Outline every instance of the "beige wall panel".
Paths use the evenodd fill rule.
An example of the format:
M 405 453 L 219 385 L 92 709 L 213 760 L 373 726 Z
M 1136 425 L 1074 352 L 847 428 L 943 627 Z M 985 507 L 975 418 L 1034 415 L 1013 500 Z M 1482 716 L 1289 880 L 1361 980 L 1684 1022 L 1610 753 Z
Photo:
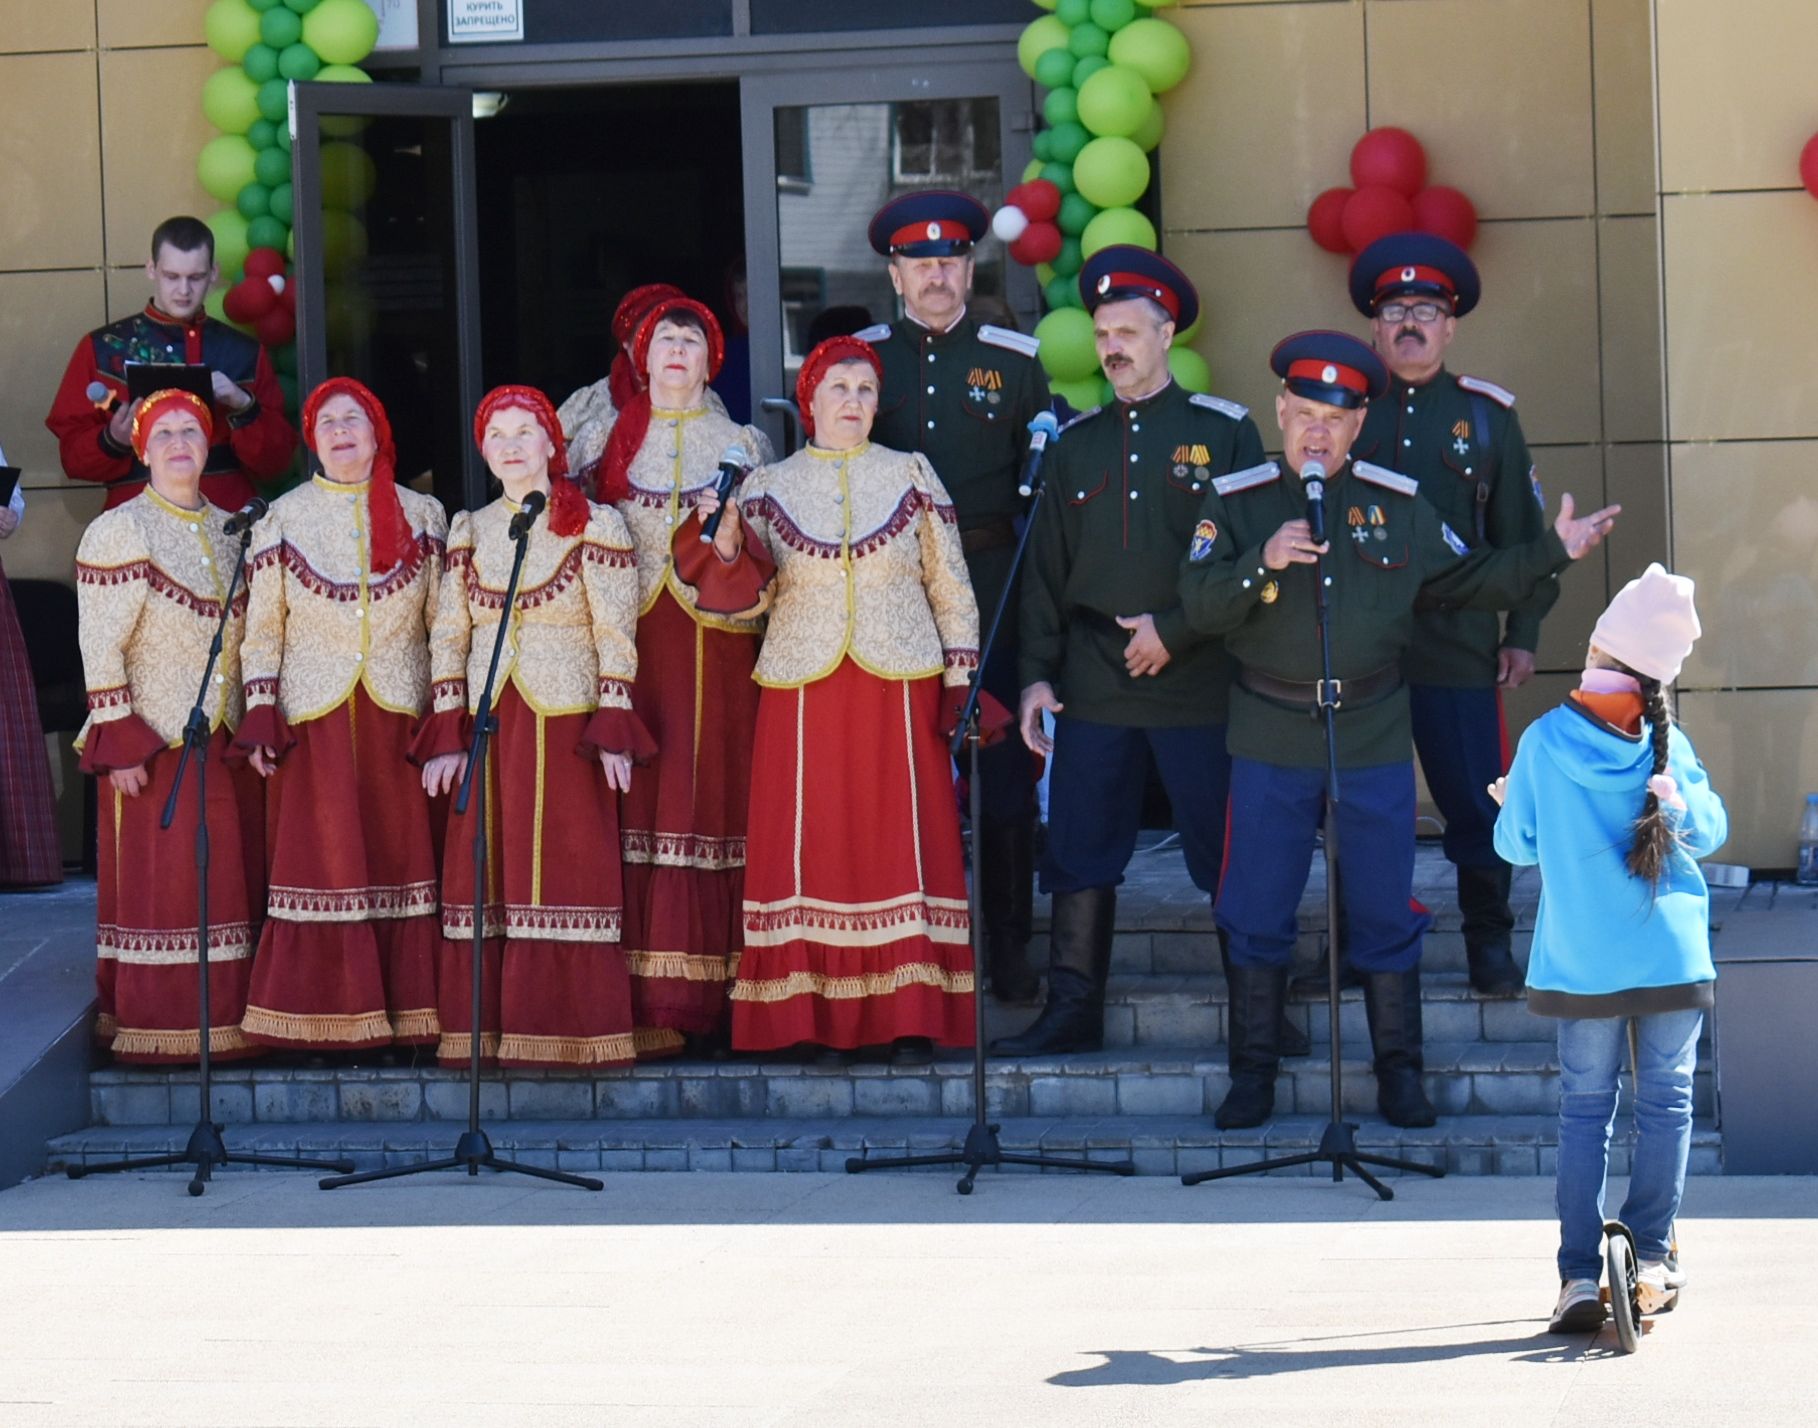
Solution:
M 204 42 L 204 18 L 211 0 L 96 0 L 101 47 L 114 49 L 153 46 L 199 45 Z
M 0 438 L 10 463 L 24 468 L 27 488 L 63 480 L 56 442 L 43 424 L 65 369 L 81 335 L 103 320 L 102 280 L 97 271 L 0 274 L 0 424 Z M 17 546 L 16 542 L 7 556 L 10 569 Z
M 1730 822 L 1730 841 L 1714 855 L 1716 861 L 1758 868 L 1790 868 L 1796 863 L 1797 835 L 1805 791 L 1818 789 L 1818 738 L 1812 727 L 1818 719 L 1818 696 L 1810 690 L 1685 693 L 1680 700 L 1679 719 L 1708 769 L 1714 789 L 1725 802 Z
M 26 491 L 26 519 L 15 535 L 0 545 L 0 554 L 8 579 L 39 579 L 74 584 L 74 554 L 84 528 L 102 511 L 106 493 L 98 486 L 67 487 Z
M 1603 423 L 1607 441 L 1663 441 L 1665 434 L 1663 353 L 1660 326 L 1662 297 L 1658 222 L 1652 218 L 1599 219 L 1598 257 L 1600 278 L 1598 299 L 1601 319 Z
M 1623 507 L 1621 516 L 1606 543 L 1608 551 L 1608 586 L 1610 594 L 1641 574 L 1649 563 L 1657 561 L 1672 568 L 1665 446 L 1656 444 L 1611 446 L 1605 449 L 1605 500 Z
M 123 266 L 106 270 L 106 313 L 109 321 L 132 315 L 143 309 L 151 296 L 151 288 L 142 263 L 137 266 Z
M 1798 185 L 1798 152 L 1813 132 L 1815 120 L 1811 57 L 1818 48 L 1818 5 L 1800 0 L 1657 0 L 1662 185 L 1669 192 Z
M 1368 7 L 1369 123 L 1405 127 L 1420 139 L 1428 152 L 1432 180 L 1458 187 L 1473 199 L 1483 217 L 1542 217 L 1591 213 L 1595 200 L 1593 157 L 1589 10 L 1585 0 L 1380 0 Z
M 1597 206 L 1600 213 L 1652 213 L 1656 210 L 1655 75 L 1649 0 L 1591 0 Z
M 1166 97 L 1167 135 L 1162 149 L 1166 188 L 1165 222 L 1171 230 L 1301 225 L 1312 198 L 1327 187 L 1348 183 L 1348 154 L 1365 125 L 1362 7 L 1351 4 L 1211 6 L 1173 15 L 1193 45 L 1194 63 L 1188 79 Z
M 1447 361 L 1452 370 L 1484 377 L 1515 391 L 1524 433 L 1531 443 L 1593 443 L 1601 437 L 1596 244 L 1592 220 L 1485 224 L 1471 254 L 1483 275 L 1485 295 L 1480 306 L 1461 322 Z
M 1577 684 L 1577 677 L 1575 673 L 1540 673 L 1518 689 L 1504 691 L 1503 702 L 1512 754 L 1521 734 L 1534 720 L 1563 701 Z
M 1536 665 L 1543 670 L 1574 670 L 1582 666 L 1584 643 L 1595 620 L 1607 602 L 1607 550 L 1601 546 L 1558 576 L 1560 596 L 1542 625 Z M 1548 504 L 1549 521 L 1557 512 L 1561 492 L 1571 491 L 1580 511 L 1592 509 L 1603 502 L 1604 480 L 1602 448 L 1592 446 L 1544 447 L 1532 451 Z
M 1797 192 L 1668 197 L 1664 211 L 1669 432 L 1676 441 L 1818 436 L 1818 364 L 1812 361 L 1812 333 L 1818 329 L 1818 207 L 1802 189 Z
M 95 18 L 92 6 L 79 0 L 0 0 L 0 47 L 7 53 L 93 48 L 95 41 Z M 132 0 L 143 5 L 146 0 Z
M 95 57 L 91 54 L 58 54 L 0 58 L 0 173 L 5 175 L 4 202 L 0 204 L 0 270 L 93 266 L 101 262 L 101 179 Z
M 217 133 L 201 114 L 199 97 L 204 81 L 221 63 L 206 47 L 186 49 L 128 50 L 105 53 L 101 56 L 103 136 L 107 179 L 106 230 L 108 262 L 116 264 L 142 259 L 152 229 L 165 218 L 184 212 L 204 218 L 219 206 L 200 185 L 195 168 L 198 151 Z M 158 123 L 147 123 L 147 114 L 159 113 Z
M 1691 687 L 1818 685 L 1818 492 L 1811 475 L 1818 466 L 1818 442 L 1731 443 L 1674 447 L 1672 454 L 1672 511 L 1677 569 L 1697 580 L 1703 635 L 1681 679 Z M 1818 710 L 1817 689 L 1811 703 Z

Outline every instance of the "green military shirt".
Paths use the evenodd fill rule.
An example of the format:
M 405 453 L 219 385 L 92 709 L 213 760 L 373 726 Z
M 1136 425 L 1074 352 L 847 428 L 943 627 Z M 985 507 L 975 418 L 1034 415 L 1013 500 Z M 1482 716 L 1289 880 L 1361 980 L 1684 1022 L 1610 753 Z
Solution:
M 1194 395 L 1174 382 L 1140 402 L 1117 401 L 1070 421 L 1050 451 L 1044 495 L 1021 589 L 1020 683 L 1052 683 L 1069 716 L 1102 723 L 1147 727 L 1221 723 L 1226 719 L 1230 670 L 1220 641 L 1190 627 L 1178 594 L 1179 571 L 1213 478 L 1262 460 L 1261 439 L 1245 408 L 1217 397 Z M 1172 659 L 1158 674 L 1132 678 L 1123 657 L 1130 635 L 1114 619 L 1149 612 Z
M 1570 562 L 1554 531 L 1518 548 L 1470 550 L 1408 477 L 1368 464 L 1346 464 L 1326 485 L 1328 602 L 1334 679 L 1357 680 L 1398 664 L 1414 635 L 1416 602 L 1426 597 L 1469 609 L 1507 608 Z M 1235 663 L 1281 680 L 1310 684 L 1323 676 L 1315 610 L 1317 566 L 1297 564 L 1275 572 L 1265 567 L 1262 547 L 1283 524 L 1307 514 L 1302 484 L 1274 461 L 1218 479 L 1206 498 L 1180 578 L 1181 606 L 1195 631 L 1222 638 Z M 1322 726 L 1309 709 L 1268 699 L 1243 687 L 1241 673 L 1232 692 L 1228 744 L 1231 754 L 1278 766 L 1317 767 L 1325 762 Z M 1344 702 L 1335 717 L 1341 766 L 1362 767 L 1412 760 L 1407 688 L 1399 683 L 1393 692 L 1359 704 Z
M 1448 526 L 1473 549 L 1486 544 L 1503 550 L 1538 539 L 1548 526 L 1540 489 L 1510 393 L 1492 383 L 1442 370 L 1420 387 L 1393 378 L 1387 395 L 1371 403 L 1351 458 L 1376 463 L 1411 476 Z M 1495 611 L 1436 600 L 1423 601 L 1402 667 L 1409 682 L 1458 687 L 1489 687 L 1496 683 L 1497 651 L 1503 644 L 1531 652 L 1536 648 L 1541 620 L 1558 597 L 1557 583 L 1544 579 L 1527 598 L 1509 610 L 1505 626 Z

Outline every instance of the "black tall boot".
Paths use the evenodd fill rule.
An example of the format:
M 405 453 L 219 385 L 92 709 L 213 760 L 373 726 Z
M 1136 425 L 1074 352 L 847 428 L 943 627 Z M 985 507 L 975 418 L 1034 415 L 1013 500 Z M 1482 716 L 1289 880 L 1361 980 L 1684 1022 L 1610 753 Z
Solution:
M 1028 959 L 1027 946 L 1031 935 L 1034 868 L 1034 831 L 1031 817 L 1002 823 L 986 818 L 978 844 L 978 874 L 983 880 L 981 887 L 988 973 L 994 998 L 1003 1003 L 1032 1003 L 1039 991 L 1039 980 Z
M 1418 969 L 1403 972 L 1371 973 L 1364 976 L 1365 1005 L 1373 1044 L 1379 1110 L 1391 1125 L 1409 1128 L 1431 1127 L 1438 1117 L 1423 1088 L 1422 1017 Z
M 1509 904 L 1512 870 L 1505 862 L 1485 867 L 1457 867 L 1457 886 L 1471 987 L 1483 997 L 1511 998 L 1521 994 L 1526 978 L 1511 955 L 1511 939 L 1515 921 Z
M 1116 901 L 1116 889 L 1107 886 L 1053 896 L 1050 918 L 1050 955 L 1047 1002 L 1036 1022 L 1023 1033 L 993 1042 L 989 1050 L 995 1055 L 1020 1056 L 1096 1051 L 1102 1048 L 1104 995 L 1109 971 Z
M 1285 999 L 1277 1035 L 1280 1056 L 1287 1058 L 1305 1057 L 1310 1055 L 1310 1045 L 1307 1033 L 1303 1032 L 1287 1013 Z M 1225 977 L 1229 987 L 1232 980 L 1228 933 L 1221 927 L 1215 929 Z
M 1249 1128 L 1263 1124 L 1273 1114 L 1275 1085 L 1280 1059 L 1279 1037 L 1288 978 L 1286 965 L 1246 966 L 1231 962 L 1227 974 L 1230 985 L 1227 1049 L 1232 1088 L 1213 1116 L 1219 1129 Z

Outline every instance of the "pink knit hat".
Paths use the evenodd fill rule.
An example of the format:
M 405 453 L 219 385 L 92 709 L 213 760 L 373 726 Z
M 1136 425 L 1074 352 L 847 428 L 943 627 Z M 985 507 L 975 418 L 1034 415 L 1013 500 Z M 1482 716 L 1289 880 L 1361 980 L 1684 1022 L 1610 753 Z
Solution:
M 1677 679 L 1684 661 L 1702 632 L 1694 604 L 1694 582 L 1688 577 L 1670 574 L 1658 563 L 1651 563 L 1640 577 L 1623 586 L 1599 618 L 1591 635 L 1591 644 L 1640 674 L 1668 685 Z

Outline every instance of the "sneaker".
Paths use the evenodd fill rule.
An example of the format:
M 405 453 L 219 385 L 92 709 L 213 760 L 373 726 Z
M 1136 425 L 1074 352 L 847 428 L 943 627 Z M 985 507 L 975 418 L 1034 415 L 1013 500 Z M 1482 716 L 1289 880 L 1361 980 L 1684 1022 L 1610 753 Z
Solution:
M 1597 1282 L 1589 1279 L 1572 1279 L 1562 1281 L 1559 1297 L 1549 1324 L 1549 1332 L 1562 1334 L 1595 1332 L 1604 1324 L 1605 1310 Z
M 1669 1283 L 1666 1261 L 1641 1261 L 1638 1268 L 1637 1297 L 1640 1311 L 1643 1316 L 1652 1316 L 1671 1312 L 1676 1306 L 1679 1288 Z
M 1668 1288 L 1677 1290 L 1682 1288 L 1687 1284 L 1689 1277 L 1680 1264 L 1676 1235 L 1670 1242 L 1668 1250 L 1663 1262 L 1665 1273 L 1665 1283 Z

